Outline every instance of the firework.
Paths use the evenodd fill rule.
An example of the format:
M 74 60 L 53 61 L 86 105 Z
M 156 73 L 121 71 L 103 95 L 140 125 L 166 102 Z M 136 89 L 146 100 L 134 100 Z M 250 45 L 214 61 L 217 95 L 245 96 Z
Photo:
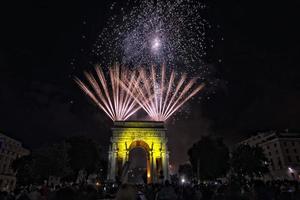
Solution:
M 124 88 L 136 101 L 147 113 L 153 120 L 158 121 L 165 121 L 175 112 L 186 102 L 201 90 L 204 86 L 204 84 L 197 84 L 196 78 L 189 80 L 188 79 L 186 74 L 181 75 L 178 78 L 174 70 L 171 70 L 170 76 L 167 76 L 164 64 L 161 68 L 161 70 L 159 74 L 153 65 L 150 70 L 151 71 L 147 71 L 143 68 L 139 68 L 138 73 L 134 78 L 129 79 L 125 79 L 120 82 Z
M 110 82 L 107 82 L 106 78 L 100 66 L 96 66 L 95 69 L 97 76 L 98 82 L 92 73 L 84 72 L 86 78 L 89 84 L 86 84 L 76 77 L 75 80 L 79 86 L 92 100 L 97 106 L 101 109 L 114 121 L 126 120 L 128 118 L 137 111 L 140 107 L 132 96 L 121 87 L 120 81 L 127 80 L 128 85 L 128 89 L 131 90 L 132 86 L 133 79 L 128 79 L 129 73 L 126 69 L 121 71 L 120 66 L 116 65 L 113 67 L 109 68 L 109 72 Z
M 205 53 L 205 30 L 208 25 L 207 21 L 201 17 L 205 6 L 205 5 L 196 0 L 131 0 L 127 0 L 125 4 L 120 8 L 116 2 L 111 7 L 113 13 L 119 13 L 112 16 L 107 25 L 100 34 L 93 51 L 96 56 L 101 58 L 106 64 L 113 61 L 118 61 L 124 64 L 130 64 L 137 66 L 144 64 L 149 65 L 153 63 L 164 63 L 168 65 L 180 64 L 191 67 L 194 64 L 202 63 L 201 59 Z

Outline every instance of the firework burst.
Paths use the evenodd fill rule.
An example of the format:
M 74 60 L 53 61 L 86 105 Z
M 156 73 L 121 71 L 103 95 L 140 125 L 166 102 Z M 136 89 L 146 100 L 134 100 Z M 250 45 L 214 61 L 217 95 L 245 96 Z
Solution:
M 197 84 L 196 78 L 188 80 L 186 74 L 182 75 L 178 78 L 174 70 L 171 70 L 170 76 L 167 76 L 164 64 L 161 68 L 160 72 L 157 71 L 153 65 L 149 71 L 147 71 L 143 68 L 139 68 L 138 75 L 131 76 L 131 79 L 124 79 L 120 82 L 123 87 L 136 101 L 147 113 L 153 120 L 158 121 L 165 121 L 175 112 L 186 102 L 201 90 L 204 86 L 204 84 Z
M 75 77 L 76 82 L 86 95 L 90 97 L 92 101 L 110 117 L 114 121 L 125 120 L 137 111 L 140 107 L 132 96 L 121 87 L 120 82 L 126 80 L 128 84 L 128 89 L 131 90 L 132 86 L 133 78 L 128 79 L 129 74 L 129 70 L 121 70 L 119 66 L 115 65 L 114 67 L 109 68 L 109 72 L 110 82 L 107 82 L 106 78 L 100 66 L 96 66 L 95 69 L 97 76 L 98 82 L 92 73 L 88 72 L 84 72 L 85 76 L 88 81 L 88 84 L 83 83 L 79 78 Z
M 96 56 L 101 58 L 106 64 L 113 61 L 118 61 L 124 64 L 131 64 L 135 66 L 140 66 L 141 64 L 164 63 L 168 65 L 178 64 L 190 67 L 194 64 L 202 63 L 201 59 L 205 53 L 205 30 L 208 25 L 207 21 L 203 19 L 201 13 L 206 6 L 196 0 L 178 0 L 174 1 L 168 0 L 126 0 L 126 5 L 119 8 L 118 4 L 114 3 L 111 8 L 115 14 L 109 21 L 107 25 L 100 34 L 93 51 Z

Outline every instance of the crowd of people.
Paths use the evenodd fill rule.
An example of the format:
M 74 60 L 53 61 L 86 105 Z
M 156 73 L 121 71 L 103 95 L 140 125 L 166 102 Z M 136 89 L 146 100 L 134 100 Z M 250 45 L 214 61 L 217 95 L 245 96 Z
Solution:
M 242 186 L 238 183 L 232 182 L 229 184 L 211 183 L 207 184 L 171 184 L 168 180 L 163 184 L 136 185 L 128 184 L 123 184 L 118 187 L 116 184 L 96 184 L 92 185 L 82 184 L 62 184 L 54 186 L 49 186 L 45 184 L 41 186 L 30 186 L 17 188 L 12 192 L 0 192 L 0 200 L 92 200 L 105 199 L 128 200 L 300 200 L 300 185 L 298 182 L 286 181 L 274 181 L 270 182 L 256 181 L 250 182 Z
M 119 200 L 128 199 L 132 200 L 136 199 L 159 200 L 300 200 L 300 185 L 298 182 L 288 181 L 279 181 L 265 182 L 257 180 L 257 181 L 250 182 L 243 186 L 242 187 L 239 183 L 233 182 L 229 184 L 196 184 L 198 185 L 186 184 L 182 185 L 182 184 L 176 185 L 170 184 L 167 180 L 164 185 L 154 184 L 156 185 L 147 185 L 142 188 L 135 188 L 129 185 L 123 185 L 118 191 L 116 199 Z M 139 194 L 145 194 L 141 197 Z
M 83 184 L 85 185 L 71 184 L 62 184 L 54 186 L 49 186 L 44 184 L 40 186 L 29 185 L 31 186 L 21 187 L 16 189 L 12 192 L 2 191 L 0 194 L 0 200 L 92 200 L 101 199 L 100 193 L 94 185 L 89 185 Z

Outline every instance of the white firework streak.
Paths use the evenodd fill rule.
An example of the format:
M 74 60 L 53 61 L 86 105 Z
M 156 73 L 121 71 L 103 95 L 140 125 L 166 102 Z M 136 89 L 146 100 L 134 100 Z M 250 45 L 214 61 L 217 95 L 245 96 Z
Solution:
M 137 111 L 141 108 L 133 96 L 126 92 L 121 85 L 121 81 L 125 80 L 132 80 L 128 82 L 128 88 L 131 89 L 134 81 L 134 77 L 129 79 L 127 76 L 129 76 L 129 72 L 126 70 L 121 70 L 120 66 L 116 64 L 112 67 L 109 68 L 110 86 L 107 82 L 106 78 L 100 66 L 96 66 L 95 69 L 97 75 L 98 81 L 95 79 L 94 75 L 90 72 L 84 72 L 85 76 L 88 81 L 88 84 L 82 82 L 79 78 L 75 77 L 75 81 L 79 86 L 92 101 L 102 110 L 114 121 L 123 121 L 127 119 Z
M 164 64 L 161 68 L 160 74 L 157 74 L 156 70 L 154 66 L 152 66 L 148 73 L 144 68 L 139 68 L 138 73 L 134 75 L 134 78 L 128 79 L 124 79 L 120 81 L 122 86 L 135 100 L 145 111 L 153 120 L 158 121 L 165 121 L 180 108 L 180 107 L 201 90 L 202 90 L 205 84 L 197 84 L 196 79 L 187 80 L 187 76 L 185 74 L 180 76 L 178 81 L 179 82 L 175 83 L 176 79 L 176 75 L 174 70 L 172 70 L 170 76 L 167 76 Z

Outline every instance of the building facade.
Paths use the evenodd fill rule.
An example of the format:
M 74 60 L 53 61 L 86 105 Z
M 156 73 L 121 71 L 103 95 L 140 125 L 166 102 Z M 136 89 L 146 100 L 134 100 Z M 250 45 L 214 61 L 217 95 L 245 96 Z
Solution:
M 295 180 L 300 181 L 300 133 L 279 132 L 273 131 L 269 132 L 260 133 L 247 139 L 241 142 L 243 144 L 247 144 L 251 146 L 260 146 L 263 150 L 265 155 L 269 161 L 269 166 L 270 174 L 265 178 L 270 179 L 282 179 Z
M 11 167 L 12 162 L 17 158 L 21 157 L 22 156 L 27 155 L 30 153 L 28 149 L 23 148 L 21 142 L 20 142 L 0 133 L 0 190 L 3 191 L 10 191 L 14 189 L 16 184 L 16 180 L 15 173 Z

